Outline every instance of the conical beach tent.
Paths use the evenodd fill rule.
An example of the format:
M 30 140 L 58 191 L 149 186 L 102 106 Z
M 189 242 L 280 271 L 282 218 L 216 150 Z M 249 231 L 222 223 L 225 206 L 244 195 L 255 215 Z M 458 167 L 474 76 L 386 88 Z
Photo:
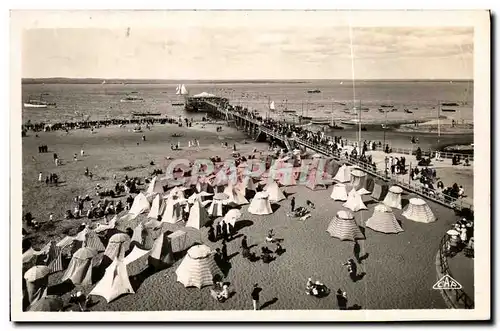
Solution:
M 164 192 L 163 186 L 167 184 L 165 181 L 163 181 L 156 176 L 151 180 L 151 181 L 146 192 L 148 196 L 156 193 L 163 194 Z
M 75 236 L 75 240 L 73 242 L 72 251 L 75 252 L 82 247 L 89 247 L 101 252 L 105 250 L 105 248 L 101 240 L 97 234 L 93 231 L 87 227 L 81 231 Z
M 333 185 L 332 191 L 331 196 L 330 194 L 331 199 L 339 201 L 347 201 L 348 197 L 348 196 L 345 184 L 338 183 L 338 184 Z
M 375 181 L 373 177 L 374 176 L 368 175 L 367 174 L 364 186 L 364 189 L 369 192 L 373 192 L 374 190 Z
M 342 241 L 352 241 L 365 239 L 354 218 L 353 214 L 348 211 L 340 210 L 336 215 L 330 223 L 327 230 L 331 236 L 339 239 Z
M 157 194 L 154 198 L 151 207 L 150 211 L 147 217 L 150 218 L 157 219 L 160 214 L 161 216 L 164 211 L 164 207 L 165 207 L 163 199 L 161 198 L 161 194 Z
M 401 209 L 402 209 L 401 200 L 401 195 L 403 191 L 401 187 L 397 186 L 391 186 L 383 202 L 386 205 L 392 208 Z
M 275 203 L 283 200 L 286 199 L 286 198 L 276 182 L 275 181 L 271 181 L 265 188 L 264 192 L 268 193 L 268 198 L 269 202 L 273 202 Z
M 152 266 L 157 269 L 161 269 L 165 267 L 169 266 L 174 263 L 173 253 L 171 245 L 171 241 L 169 237 L 170 232 L 166 231 L 161 233 L 158 237 L 154 242 L 152 249 L 150 251 L 150 255 L 148 258 L 148 263 Z
M 363 171 L 359 169 L 353 169 L 351 172 L 351 183 L 352 187 L 356 190 L 358 190 L 364 187 L 364 185 L 366 178 L 366 173 Z
M 227 195 L 228 197 L 224 202 L 224 204 L 239 206 L 237 205 L 243 205 L 248 203 L 248 201 L 245 197 L 245 192 L 241 191 L 230 182 L 226 188 L 224 189 L 223 193 Z
M 429 206 L 423 199 L 417 198 L 411 198 L 408 205 L 403 212 L 402 215 L 408 219 L 416 222 L 427 223 L 435 222 L 436 218 L 434 214 Z
M 165 209 L 162 218 L 162 222 L 174 224 L 182 220 L 183 218 L 183 205 L 186 201 L 175 194 L 168 197 L 165 203 Z
M 371 196 L 373 198 L 376 200 L 381 201 L 386 197 L 388 191 L 388 187 L 386 184 L 382 184 L 375 182 L 373 186 L 373 188 Z
M 195 287 L 202 288 L 203 286 L 212 285 L 215 275 L 223 275 L 216 263 L 210 248 L 205 245 L 197 245 L 190 248 L 187 252 L 187 254 L 179 266 L 176 271 L 177 281 L 181 282 L 186 287 Z
M 248 212 L 255 215 L 268 215 L 273 213 L 269 199 L 269 194 L 266 192 L 257 192 L 255 196 L 252 200 L 248 208 Z
M 343 205 L 344 207 L 349 209 L 354 212 L 365 209 L 367 209 L 359 193 L 353 189 L 349 192 L 347 199 L 347 200 Z
M 149 210 L 150 206 L 149 202 L 147 198 L 143 193 L 139 193 L 134 199 L 134 201 L 129 211 L 129 214 L 139 215 Z
M 137 247 L 148 250 L 152 248 L 154 241 L 156 238 L 154 235 L 154 231 L 141 223 L 140 222 L 133 231 L 133 235 L 131 239 L 131 247 Z M 161 222 L 160 225 L 161 227 Z
M 98 253 L 97 251 L 91 248 L 87 247 L 83 247 L 74 253 L 68 267 L 65 272 L 61 280 L 63 282 L 70 279 L 72 283 L 76 285 L 88 285 L 92 284 L 92 275 L 93 259 Z
M 334 180 L 339 182 L 342 183 L 350 182 L 351 178 L 351 176 L 350 167 L 349 167 L 345 164 L 341 166 L 337 172 L 337 173 L 334 178 Z
M 213 198 L 212 202 L 209 207 L 207 211 L 210 216 L 215 217 L 223 216 L 223 204 L 229 197 L 227 194 L 223 193 L 216 193 Z
M 237 187 L 239 189 L 242 191 L 248 190 L 249 191 L 256 191 L 256 185 L 253 180 L 250 176 L 244 176 L 241 181 L 238 182 Z
M 130 245 L 131 239 L 127 234 L 123 233 L 117 233 L 112 236 L 109 240 L 108 244 L 104 253 L 104 256 L 109 258 L 111 262 L 117 258 L 121 260 L 125 257 L 125 252 L 129 249 Z
M 115 259 L 108 268 L 107 268 L 103 277 L 89 294 L 89 295 L 93 295 L 102 296 L 108 303 L 114 300 L 120 296 L 124 294 L 135 293 L 130 283 L 128 274 L 126 266 L 122 260 Z
M 370 228 L 375 231 L 385 233 L 387 234 L 403 232 L 404 231 L 399 224 L 391 208 L 383 204 L 378 204 L 374 209 L 373 215 L 366 221 L 366 227 Z
M 207 211 L 200 201 L 196 200 L 191 208 L 190 208 L 188 221 L 187 221 L 185 226 L 187 227 L 191 227 L 197 229 L 201 229 L 210 219 L 210 218 Z
M 25 272 L 24 277 L 26 284 L 26 288 L 29 302 L 32 303 L 34 302 L 36 298 L 38 293 L 42 292 L 44 289 L 48 287 L 48 277 L 50 273 L 50 269 L 46 266 L 36 265 L 38 266 L 34 266 Z

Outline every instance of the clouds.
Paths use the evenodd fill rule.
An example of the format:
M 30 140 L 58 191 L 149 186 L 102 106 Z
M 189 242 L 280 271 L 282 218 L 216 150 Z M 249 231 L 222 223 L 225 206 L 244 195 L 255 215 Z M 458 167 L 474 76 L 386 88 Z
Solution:
M 454 75 L 472 77 L 473 29 L 461 27 L 410 28 L 402 27 L 353 27 L 350 31 L 348 26 L 267 27 L 261 24 L 251 27 L 244 26 L 226 27 L 178 27 L 166 29 L 139 29 L 126 27 L 122 29 L 69 29 L 31 30 L 25 33 L 23 43 L 23 77 L 66 76 L 70 77 L 177 78 L 211 79 L 250 78 L 350 78 L 351 51 L 353 53 L 357 71 L 370 78 L 400 78 L 402 69 L 407 78 L 436 76 L 436 69 L 447 78 Z M 375 64 L 388 69 L 383 71 L 373 68 Z

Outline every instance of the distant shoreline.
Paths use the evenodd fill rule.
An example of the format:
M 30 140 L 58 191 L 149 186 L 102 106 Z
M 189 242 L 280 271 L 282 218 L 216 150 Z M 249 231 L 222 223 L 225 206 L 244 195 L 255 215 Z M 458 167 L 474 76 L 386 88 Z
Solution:
M 76 78 L 52 77 L 50 78 L 22 78 L 22 84 L 101 84 L 105 81 L 106 85 L 125 84 L 135 85 L 144 84 L 176 84 L 180 83 L 189 84 L 278 84 L 282 83 L 291 84 L 308 84 L 326 82 L 344 82 L 348 85 L 352 79 L 318 79 L 304 80 L 270 79 L 226 80 L 192 80 L 188 79 L 184 80 L 178 79 L 173 80 L 153 79 L 134 79 L 100 78 Z M 427 79 L 357 79 L 356 82 L 397 82 L 404 83 L 427 82 L 448 82 L 452 81 L 458 83 L 462 83 L 473 82 L 473 79 L 434 79 L 436 80 Z

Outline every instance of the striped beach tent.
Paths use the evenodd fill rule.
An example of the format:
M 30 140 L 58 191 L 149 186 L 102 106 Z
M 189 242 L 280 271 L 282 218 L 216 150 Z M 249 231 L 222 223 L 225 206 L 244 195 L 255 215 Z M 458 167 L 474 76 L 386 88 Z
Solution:
M 125 254 L 128 250 L 130 246 L 131 238 L 127 234 L 123 233 L 114 234 L 109 240 L 108 244 L 104 253 L 104 256 L 109 258 L 112 262 L 115 258 L 122 259 L 124 258 Z
M 58 246 L 57 245 L 55 241 L 51 241 L 50 244 L 47 254 L 47 265 L 49 268 L 51 273 L 53 273 L 64 270 L 63 269 L 62 258 L 62 248 Z
M 84 246 L 92 248 L 100 252 L 105 251 L 105 248 L 101 240 L 97 234 L 92 230 L 87 227 L 77 234 L 73 243 L 73 252 Z
M 223 275 L 216 263 L 210 247 L 203 245 L 197 245 L 190 248 L 187 252 L 187 254 L 175 272 L 177 276 L 177 280 L 186 287 L 194 287 L 201 288 L 208 285 L 212 285 L 216 275 Z
M 340 210 L 332 220 L 329 225 L 326 231 L 333 237 L 340 239 L 342 241 L 350 241 L 361 240 L 365 239 L 355 220 L 354 216 L 350 211 Z
M 50 273 L 50 269 L 47 266 L 37 265 L 31 268 L 24 273 L 24 278 L 26 282 L 26 288 L 29 302 L 33 303 L 38 296 L 37 293 L 43 292 L 48 286 L 48 277 Z
M 88 247 L 82 247 L 74 253 L 68 267 L 65 272 L 61 279 L 62 282 L 69 280 L 76 285 L 88 285 L 92 284 L 92 277 L 93 259 L 98 253 L 95 249 Z
M 416 222 L 427 223 L 431 223 L 436 221 L 436 217 L 427 203 L 423 199 L 419 198 L 411 198 L 408 205 L 403 212 L 402 215 L 408 219 Z
M 391 186 L 386 196 L 383 201 L 384 204 L 392 208 L 401 209 L 402 209 L 402 202 L 401 195 L 403 191 L 402 187 L 396 186 Z
M 394 214 L 391 208 L 383 204 L 378 204 L 374 209 L 372 216 L 366 221 L 366 227 L 367 227 L 375 231 L 384 233 L 388 234 L 399 233 L 404 231 L 401 227 Z

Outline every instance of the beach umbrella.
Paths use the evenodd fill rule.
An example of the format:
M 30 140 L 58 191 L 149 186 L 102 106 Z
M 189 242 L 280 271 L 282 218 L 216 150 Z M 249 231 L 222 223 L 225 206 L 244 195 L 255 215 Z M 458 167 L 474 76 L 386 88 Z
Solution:
M 50 269 L 46 266 L 38 265 L 29 269 L 24 275 L 24 279 L 28 282 L 34 282 L 45 277 L 50 274 Z
M 63 300 L 60 298 L 56 296 L 46 296 L 36 301 L 30 306 L 28 310 L 34 312 L 54 312 L 59 311 L 63 309 Z

